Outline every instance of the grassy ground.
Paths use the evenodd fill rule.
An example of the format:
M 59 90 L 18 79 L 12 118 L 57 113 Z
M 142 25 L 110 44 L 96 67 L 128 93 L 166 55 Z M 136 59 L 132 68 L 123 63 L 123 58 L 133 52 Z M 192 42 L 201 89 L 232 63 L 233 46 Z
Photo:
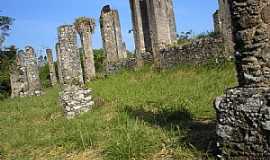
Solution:
M 47 159 L 58 160 L 62 159 L 121 160 L 138 160 L 145 159 L 150 160 L 154 159 L 156 160 L 170 158 L 182 160 L 189 159 L 211 159 L 211 155 L 214 151 L 213 146 L 215 142 L 215 123 L 214 125 L 215 113 L 212 104 L 215 97 L 222 94 L 225 89 L 235 85 L 235 74 L 233 65 L 229 64 L 213 69 L 206 67 L 182 67 L 158 73 L 148 68 L 137 72 L 129 71 L 123 71 L 122 73 L 92 82 L 88 86 L 94 90 L 94 94 L 96 105 L 92 112 L 86 113 L 79 117 L 73 120 L 65 120 L 62 114 L 61 109 L 58 105 L 58 94 L 57 89 L 50 89 L 46 90 L 46 95 L 38 97 L 11 99 L 0 102 L 0 159 L 14 159 L 18 160 L 39 159 Z

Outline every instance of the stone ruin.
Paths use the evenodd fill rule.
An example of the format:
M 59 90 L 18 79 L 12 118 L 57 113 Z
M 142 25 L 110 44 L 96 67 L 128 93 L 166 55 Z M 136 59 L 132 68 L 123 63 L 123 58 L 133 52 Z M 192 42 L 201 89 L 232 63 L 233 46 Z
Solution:
M 217 145 L 221 152 L 218 156 L 222 159 L 244 160 L 249 159 L 270 159 L 270 86 L 269 88 L 270 80 L 270 8 L 270 0 L 230 0 L 228 3 L 231 9 L 232 22 L 233 26 L 233 34 L 235 38 L 236 62 L 236 66 L 239 86 L 227 90 L 224 96 L 216 98 L 215 105 L 217 115 L 217 131 L 218 141 Z
M 218 0 L 219 4 L 219 9 L 215 12 L 213 16 L 214 22 L 214 31 L 222 36 L 225 45 L 224 52 L 227 53 L 227 56 L 230 56 L 234 54 L 234 48 L 233 35 L 232 33 L 233 29 L 231 19 L 231 15 L 230 6 L 229 4 L 231 0 Z
M 57 80 L 55 68 L 52 54 L 52 50 L 50 49 L 46 49 L 47 56 L 47 60 L 49 69 L 50 81 L 52 86 L 58 85 L 57 84 Z
M 109 72 L 112 70 L 111 67 L 116 64 L 122 61 L 127 59 L 127 55 L 125 43 L 123 42 L 122 37 L 120 22 L 119 15 L 117 10 L 111 9 L 109 5 L 102 7 L 102 9 L 100 19 L 100 25 L 103 43 L 103 46 L 106 54 L 107 72 Z
M 174 13 L 173 8 L 173 4 L 172 0 L 165 0 L 161 1 L 153 0 L 130 0 L 130 5 L 132 14 L 133 30 L 135 42 L 136 54 L 137 61 L 139 66 L 143 65 L 143 58 L 142 54 L 146 52 L 152 53 L 154 58 L 155 66 L 159 68 L 160 66 L 160 49 L 164 48 L 166 45 L 171 44 L 175 42 L 177 38 L 176 33 L 176 25 Z
M 57 60 L 57 69 L 58 73 L 57 71 L 58 75 L 58 80 L 60 84 L 61 85 L 65 84 L 64 83 L 62 71 L 61 57 L 60 50 L 60 44 L 58 43 L 56 43 L 55 48 Z
M 78 18 L 77 18 L 74 24 L 76 29 L 79 34 L 82 46 L 83 52 L 83 68 L 84 78 L 86 82 L 91 80 L 91 79 L 95 78 L 95 67 L 93 50 L 92 45 L 92 38 L 91 34 L 94 33 L 95 27 L 95 20 L 90 18 L 82 17 Z
M 90 94 L 91 90 L 82 87 L 84 83 L 83 78 L 83 74 L 80 59 L 80 55 L 78 51 L 77 44 L 77 40 L 75 27 L 72 25 L 63 25 L 58 28 L 58 38 L 59 42 L 58 57 L 58 62 L 59 62 L 63 78 L 62 92 L 60 94 L 60 101 L 63 107 L 65 115 L 68 119 L 73 118 L 83 112 L 86 112 L 90 110 L 94 103 Z
M 15 63 L 11 70 L 10 78 L 12 93 L 11 97 L 13 98 L 15 97 L 36 96 L 40 96 L 42 93 L 41 88 L 41 84 L 39 76 L 38 66 L 37 63 L 37 59 L 33 48 L 29 46 L 25 47 L 25 52 L 22 50 L 19 51 L 16 58 L 16 65 Z

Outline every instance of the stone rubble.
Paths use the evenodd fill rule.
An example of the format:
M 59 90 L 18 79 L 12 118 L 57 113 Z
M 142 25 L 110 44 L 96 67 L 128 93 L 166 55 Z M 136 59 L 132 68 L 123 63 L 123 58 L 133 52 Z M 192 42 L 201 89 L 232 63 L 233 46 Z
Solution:
M 66 85 L 63 90 L 60 94 L 60 100 L 61 104 L 63 107 L 64 113 L 67 119 L 71 119 L 81 114 L 82 113 L 87 112 L 91 110 L 94 104 L 94 102 L 92 99 L 91 92 L 93 92 L 89 89 L 83 89 L 82 87 L 75 85 Z

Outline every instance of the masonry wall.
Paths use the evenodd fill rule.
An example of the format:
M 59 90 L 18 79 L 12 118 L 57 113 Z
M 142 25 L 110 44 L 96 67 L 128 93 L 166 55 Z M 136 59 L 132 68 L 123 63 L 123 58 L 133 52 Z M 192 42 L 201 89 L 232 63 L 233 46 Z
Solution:
M 188 44 L 180 46 L 166 47 L 168 48 L 162 49 L 161 50 L 161 64 L 162 68 L 168 68 L 176 66 L 180 64 L 201 64 L 209 62 L 209 60 L 224 58 L 224 44 L 222 38 L 217 38 L 219 39 L 213 38 L 204 38 L 202 39 L 194 40 Z

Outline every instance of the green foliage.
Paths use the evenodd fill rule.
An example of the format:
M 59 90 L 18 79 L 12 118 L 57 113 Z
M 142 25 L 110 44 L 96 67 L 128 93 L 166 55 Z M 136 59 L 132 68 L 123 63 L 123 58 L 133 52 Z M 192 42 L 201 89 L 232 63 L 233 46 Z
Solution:
M 174 69 L 160 72 L 155 72 L 147 67 L 137 72 L 131 71 L 124 71 L 116 75 L 95 81 L 90 82 L 87 86 L 93 89 L 96 105 L 94 109 L 90 112 L 71 120 L 66 120 L 63 116 L 61 108 L 58 104 L 58 90 L 50 88 L 46 91 L 46 95 L 39 97 L 35 97 L 21 98 L 0 102 L 0 124 L 1 128 L 0 141 L 0 149 L 3 159 L 32 159 L 36 157 L 39 159 L 65 159 L 67 156 L 72 157 L 82 153 L 86 154 L 91 150 L 96 150 L 100 151 L 98 156 L 110 160 L 127 160 L 160 159 L 159 157 L 169 156 L 173 159 L 189 160 L 190 159 L 211 159 L 210 151 L 208 150 L 214 142 L 215 128 L 212 121 L 215 117 L 215 112 L 212 103 L 215 97 L 223 94 L 224 89 L 235 85 L 235 77 L 234 66 L 230 63 L 216 68 L 204 66 L 195 67 L 191 66 L 180 66 Z
M 94 56 L 95 66 L 96 72 L 103 72 L 105 69 L 105 57 L 106 59 L 104 52 L 104 50 L 102 49 L 94 49 Z
M 220 33 L 214 32 L 213 31 L 211 32 L 208 31 L 206 32 L 201 33 L 195 37 L 198 39 L 207 38 L 216 38 L 220 37 Z
M 49 67 L 47 63 L 45 65 L 39 68 L 39 74 L 41 82 L 43 88 L 47 88 L 51 86 L 50 80 L 50 76 Z
M 6 48 L 5 50 L 0 50 L 0 85 L 0 100 L 9 96 L 10 92 L 11 92 L 10 87 L 10 68 L 13 63 L 14 63 L 16 56 L 17 48 L 16 50 L 15 46 L 11 46 L 10 48 Z

